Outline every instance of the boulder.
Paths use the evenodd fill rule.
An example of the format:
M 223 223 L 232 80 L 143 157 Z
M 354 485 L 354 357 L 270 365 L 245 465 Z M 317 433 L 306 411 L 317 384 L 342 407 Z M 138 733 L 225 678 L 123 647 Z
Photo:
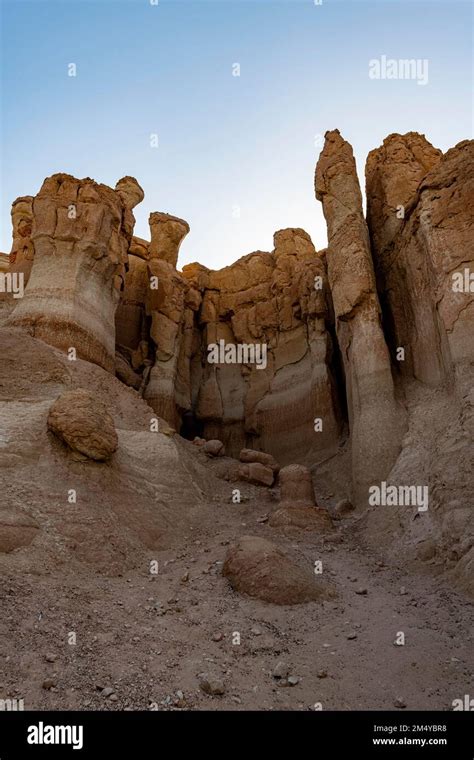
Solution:
M 107 460 L 118 448 L 118 439 L 113 419 L 104 403 L 96 399 L 94 395 L 83 388 L 64 392 L 52 405 L 49 412 L 47 423 L 48 429 L 64 442 L 73 452 L 77 452 L 84 458 L 100 461 Z
M 243 536 L 228 550 L 223 568 L 223 575 L 228 578 L 234 590 L 240 593 L 279 605 L 292 605 L 329 598 L 331 592 L 317 580 L 311 568 L 301 567 L 276 545 L 262 538 L 251 536 Z
M 255 463 L 243 464 L 238 467 L 238 479 L 248 482 L 255 485 L 260 485 L 269 487 L 273 485 L 274 477 L 274 473 L 273 469 L 260 463 L 256 462 Z
M 215 457 L 224 456 L 225 452 L 224 444 L 220 441 L 215 439 L 207 441 L 202 445 L 201 450 L 209 457 Z
M 239 457 L 240 461 L 244 463 L 259 463 L 267 467 L 270 467 L 275 474 L 277 473 L 280 467 L 279 463 L 275 459 L 272 455 L 264 452 L 246 448 L 241 450 Z

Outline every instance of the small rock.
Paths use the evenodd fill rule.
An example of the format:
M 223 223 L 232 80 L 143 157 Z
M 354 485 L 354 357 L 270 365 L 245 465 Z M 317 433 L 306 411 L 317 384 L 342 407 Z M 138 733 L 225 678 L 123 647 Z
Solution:
M 107 698 L 114 694 L 114 689 L 111 687 L 104 687 L 106 688 L 102 689 L 101 694 L 102 697 Z
M 219 696 L 225 694 L 225 687 L 224 682 L 220 678 L 213 675 L 206 674 L 202 674 L 200 677 L 199 686 L 203 692 L 212 696 Z
M 356 594 L 361 595 L 367 595 L 368 591 L 367 588 L 363 587 L 361 587 L 355 590 L 355 592 Z
M 396 698 L 394 701 L 394 706 L 397 708 L 402 709 L 406 708 L 406 704 L 404 700 L 400 698 Z
M 327 671 L 325 670 L 319 670 L 317 673 L 317 677 L 321 679 L 323 679 L 327 677 L 328 675 Z
M 277 679 L 281 679 L 286 678 L 289 674 L 290 668 L 287 664 L 282 661 L 279 661 L 273 671 L 273 678 Z
M 287 681 L 290 686 L 294 686 L 298 684 L 300 680 L 298 677 L 294 676 L 289 676 L 287 680 Z
M 341 519 L 342 518 L 347 516 L 354 511 L 354 507 L 350 501 L 346 499 L 342 499 L 344 500 L 339 501 L 336 506 L 334 510 L 334 515 Z
M 56 687 L 56 683 L 54 679 L 48 678 L 43 681 L 42 688 L 46 690 L 48 690 L 52 689 Z
M 51 653 L 47 653 L 45 656 L 46 661 L 50 663 L 54 663 L 58 659 L 58 655 Z
M 208 457 L 213 457 L 224 456 L 225 451 L 223 443 L 216 439 L 206 441 L 206 443 L 202 445 L 202 449 Z
M 217 642 L 219 642 L 223 640 L 223 634 L 220 632 L 216 632 L 212 634 L 212 641 Z
M 262 635 L 263 631 L 262 630 L 259 626 L 253 626 L 251 629 L 251 633 L 256 636 L 258 636 Z
M 189 571 L 185 572 L 181 578 L 181 582 L 184 583 L 188 581 L 189 581 Z
M 351 633 L 347 635 L 347 637 L 348 640 L 353 640 L 357 639 L 357 634 L 354 632 Z
M 400 595 L 407 595 L 408 592 L 407 591 L 405 587 L 403 585 L 400 589 Z

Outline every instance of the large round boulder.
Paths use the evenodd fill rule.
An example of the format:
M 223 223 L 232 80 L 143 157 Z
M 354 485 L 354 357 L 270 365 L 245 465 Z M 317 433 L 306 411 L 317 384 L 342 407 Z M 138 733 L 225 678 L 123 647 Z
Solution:
M 234 590 L 246 595 L 279 605 L 290 605 L 328 598 L 331 594 L 316 578 L 310 567 L 305 568 L 296 563 L 276 545 L 263 538 L 252 536 L 244 536 L 228 549 L 222 572 L 228 578 Z
M 91 393 L 83 388 L 64 392 L 52 405 L 49 412 L 47 424 L 49 429 L 71 449 L 85 457 L 93 460 L 102 461 L 106 460 L 116 451 L 118 444 L 118 439 L 113 419 L 106 406 Z

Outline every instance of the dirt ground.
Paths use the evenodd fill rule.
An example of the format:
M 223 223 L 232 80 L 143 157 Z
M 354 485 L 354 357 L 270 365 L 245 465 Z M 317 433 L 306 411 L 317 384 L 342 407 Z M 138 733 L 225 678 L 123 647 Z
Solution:
M 425 571 L 415 574 L 402 564 L 388 567 L 378 555 L 370 554 L 358 543 L 357 518 L 346 519 L 329 538 L 298 536 L 298 541 L 278 535 L 277 542 L 303 563 L 323 562 L 323 576 L 333 583 L 338 595 L 334 600 L 282 608 L 237 595 L 220 573 L 227 546 L 237 535 L 252 534 L 275 539 L 277 533 L 264 522 L 270 503 L 253 499 L 240 504 L 215 502 L 206 523 L 190 528 L 186 548 L 150 553 L 150 560 L 158 560 L 158 574 L 151 574 L 149 565 L 118 578 L 64 573 L 1 578 L 3 604 L 0 675 L 0 694 L 24 700 L 25 709 L 159 709 L 344 710 L 377 709 L 451 710 L 453 700 L 472 692 L 472 609 L 470 603 Z M 199 687 L 202 672 L 224 682 L 224 695 L 208 695 Z M 299 682 L 287 687 L 273 673 L 281 661 Z M 403 646 L 395 642 L 401 631 L 406 638 Z

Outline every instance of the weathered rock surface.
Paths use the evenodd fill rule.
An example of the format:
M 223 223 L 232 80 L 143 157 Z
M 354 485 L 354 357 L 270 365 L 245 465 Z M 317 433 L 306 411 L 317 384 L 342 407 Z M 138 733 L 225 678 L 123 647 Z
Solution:
M 215 439 L 213 440 L 207 441 L 202 445 L 202 450 L 207 456 L 211 457 L 224 456 L 225 452 L 224 444 L 220 441 Z
M 243 536 L 228 551 L 223 568 L 223 575 L 228 578 L 233 588 L 240 593 L 255 597 L 267 602 L 282 605 L 298 604 L 327 598 L 331 595 L 326 588 L 316 581 L 314 574 L 311 570 L 299 566 L 273 543 L 262 538 L 251 536 Z
M 411 320 L 407 342 L 412 358 L 415 376 L 431 384 L 442 382 L 452 387 L 455 382 L 460 396 L 466 398 L 472 385 L 472 375 L 474 368 L 474 257 L 472 243 L 474 224 L 474 141 L 465 141 L 448 151 L 421 182 L 414 207 L 404 229 L 394 244 L 394 256 L 407 268 L 405 300 Z
M 311 505 L 315 505 L 315 499 L 312 478 L 310 470 L 305 466 L 297 464 L 293 464 L 282 468 L 279 474 L 280 494 L 281 501 L 292 503 L 299 502 L 303 504 Z
M 12 510 L 0 510 L 0 552 L 8 553 L 22 547 L 29 546 L 36 536 L 39 530 L 39 525 L 31 516 L 23 512 L 19 512 Z
M 33 265 L 24 297 L 17 305 L 11 317 L 10 324 L 28 328 L 35 336 L 65 351 L 74 347 L 78 356 L 98 364 L 109 371 L 114 371 L 115 341 L 114 318 L 127 262 L 127 253 L 133 229 L 133 216 L 130 206 L 124 206 L 122 195 L 88 178 L 80 180 L 66 174 L 57 174 L 45 180 L 40 191 L 33 200 L 32 207 L 33 220 L 31 234 L 34 250 Z M 134 183 L 138 189 L 138 183 L 127 178 L 127 187 Z M 127 191 L 127 204 L 132 202 Z
M 241 449 L 251 447 L 264 450 L 283 462 L 330 447 L 337 441 L 341 424 L 341 413 L 335 377 L 334 346 L 328 327 L 332 319 L 328 291 L 324 256 L 316 252 L 309 236 L 302 229 L 286 229 L 275 233 L 273 253 L 258 251 L 219 271 L 212 271 L 195 264 L 184 267 L 183 273 L 202 293 L 202 306 L 199 313 L 200 358 L 193 362 L 192 378 L 198 390 L 195 414 L 204 427 L 204 434 L 222 439 L 231 455 L 238 456 Z M 239 363 L 209 363 L 209 346 L 249 346 L 256 352 Z M 322 431 L 315 433 L 314 420 L 317 415 L 325 419 Z
M 151 241 L 149 245 L 149 257 L 162 260 L 170 264 L 173 268 L 177 267 L 178 254 L 180 246 L 184 238 L 189 232 L 189 226 L 186 221 L 177 217 L 161 212 L 154 212 L 150 214 L 149 221 L 151 236 Z
M 85 458 L 101 461 L 108 459 L 116 450 L 118 445 L 118 439 L 113 419 L 104 403 L 96 399 L 92 393 L 83 389 L 76 389 L 62 394 L 52 405 L 48 417 L 48 428 L 75 452 L 79 452 Z
M 274 473 L 278 472 L 280 468 L 279 464 L 272 455 L 265 452 L 252 450 L 253 449 L 242 449 L 239 456 L 240 461 L 244 463 L 259 463 L 271 469 Z
M 280 507 L 272 514 L 269 523 L 272 527 L 309 530 L 320 532 L 332 529 L 332 522 L 327 510 L 316 506 L 314 491 L 311 472 L 307 467 L 297 464 L 292 464 L 281 469 L 279 474 L 280 494 Z
M 9 255 L 8 255 L 4 253 L 0 253 L 0 272 L 4 273 L 9 271 L 10 265 L 10 260 Z
M 352 448 L 352 477 L 355 500 L 360 506 L 367 505 L 369 485 L 385 479 L 400 452 L 405 420 L 403 408 L 396 402 L 389 355 L 380 321 L 380 312 L 367 227 L 362 210 L 362 199 L 352 149 L 337 130 L 326 133 L 325 144 L 316 168 L 315 187 L 317 199 L 321 201 L 328 228 L 328 272 L 336 319 L 337 336 L 344 362 Z
M 269 487 L 273 485 L 274 477 L 274 472 L 271 467 L 262 464 L 257 462 L 252 462 L 254 463 L 242 464 L 238 467 L 238 479 L 246 481 L 255 485 L 261 485 Z
M 13 203 L 11 211 L 13 241 L 9 260 L 11 272 L 19 272 L 23 273 L 25 286 L 27 284 L 33 263 L 34 255 L 34 246 L 31 238 L 33 218 L 33 196 L 18 197 Z

